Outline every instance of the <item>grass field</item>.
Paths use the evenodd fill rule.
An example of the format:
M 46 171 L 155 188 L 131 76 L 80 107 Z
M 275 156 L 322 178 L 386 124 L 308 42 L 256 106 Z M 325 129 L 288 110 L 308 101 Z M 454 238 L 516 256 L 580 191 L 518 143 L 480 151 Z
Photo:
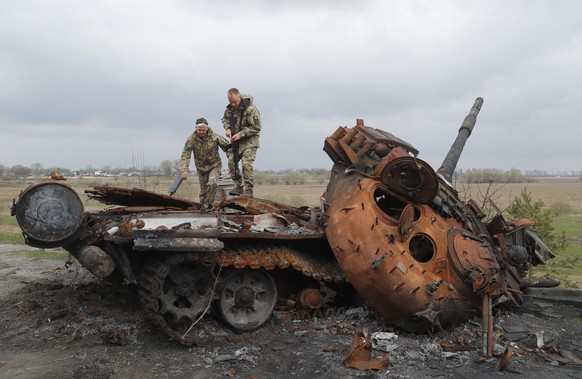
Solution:
M 547 208 L 559 205 L 562 210 L 565 204 L 567 212 L 556 217 L 554 221 L 555 230 L 559 233 L 563 231 L 566 235 L 569 245 L 564 251 L 556 252 L 558 256 L 545 266 L 534 268 L 535 276 L 551 275 L 562 280 L 565 286 L 574 287 L 582 287 L 582 182 L 574 179 L 553 178 L 539 180 L 532 183 L 516 183 L 490 186 L 482 185 L 457 185 L 461 198 L 467 200 L 472 198 L 481 204 L 486 196 L 490 197 L 502 211 L 525 189 L 530 192 L 533 201 L 542 200 Z M 255 196 L 298 207 L 303 206 L 315 207 L 320 205 L 320 199 L 327 184 L 321 184 L 313 178 L 309 178 L 304 184 L 293 185 L 279 184 L 257 185 L 254 190 Z M 77 190 L 84 202 L 85 209 L 92 211 L 102 209 L 103 204 L 88 200 L 84 190 L 101 185 L 106 185 L 133 188 L 141 188 L 165 194 L 173 179 L 156 177 L 152 178 L 126 177 L 106 178 L 71 178 L 67 183 Z M 36 182 L 32 181 L 0 181 L 0 243 L 9 243 L 20 244 L 24 242 L 15 218 L 9 215 L 12 204 L 22 190 Z M 193 177 L 183 183 L 174 197 L 198 201 L 199 188 L 197 178 Z
M 532 183 L 519 183 L 497 184 L 492 185 L 490 189 L 486 184 L 460 184 L 456 187 L 464 199 L 472 198 L 481 203 L 485 195 L 489 195 L 501 210 L 505 209 L 515 198 L 520 196 L 521 192 L 524 188 L 531 193 L 533 201 L 542 200 L 548 208 L 559 202 L 565 202 L 570 205 L 572 210 L 582 214 L 582 182 L 576 179 L 570 178 L 566 179 L 554 178 L 550 179 L 537 179 L 537 181 Z

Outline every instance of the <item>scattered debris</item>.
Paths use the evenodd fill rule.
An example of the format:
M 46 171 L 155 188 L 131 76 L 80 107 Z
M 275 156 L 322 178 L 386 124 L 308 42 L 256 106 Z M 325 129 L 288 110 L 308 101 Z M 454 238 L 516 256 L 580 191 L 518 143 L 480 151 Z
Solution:
M 157 327 L 172 339 L 189 347 L 212 348 L 222 337 L 206 332 L 205 324 L 214 322 L 240 333 L 258 331 L 273 315 L 284 324 L 295 327 L 289 334 L 296 338 L 312 337 L 312 330 L 296 327 L 299 322 L 320 320 L 343 308 L 346 324 L 352 327 L 374 312 L 386 325 L 399 331 L 431 334 L 444 333 L 480 314 L 481 356 L 494 359 L 500 336 L 495 328 L 494 309 L 517 307 L 524 302 L 523 286 L 535 284 L 524 279 L 530 267 L 551 260 L 554 255 L 532 230 L 529 220 L 507 220 L 492 202 L 496 214 L 488 221 L 476 201 L 464 202 L 450 182 L 464 146 L 475 124 L 484 99 L 476 98 L 440 168 L 436 171 L 418 157 L 418 151 L 410 144 L 385 131 L 367 126 L 358 118 L 354 127 L 340 127 L 325 140 L 324 150 L 333 162 L 332 174 L 319 208 L 293 207 L 264 199 L 222 196 L 212 211 L 202 210 L 200 204 L 142 189 L 101 186 L 85 191 L 89 198 L 109 205 L 105 210 L 86 212 L 78 193 L 60 180 L 49 180 L 34 184 L 22 192 L 11 207 L 28 245 L 43 248 L 61 247 L 74 256 L 93 275 L 105 281 L 135 285 L 137 297 Z M 426 343 L 401 355 L 409 361 L 444 360 L 446 368 L 458 368 L 468 364 L 468 350 L 479 345 L 460 335 Z M 371 336 L 356 333 L 345 366 L 378 370 L 388 365 L 388 355 L 373 360 L 372 348 L 388 353 L 397 352 L 396 335 L 382 331 Z M 76 317 L 82 310 L 56 306 L 44 312 L 32 331 L 37 338 L 44 338 L 48 324 L 63 321 L 91 324 L 91 315 Z M 96 332 L 103 344 L 127 346 L 137 340 L 136 330 L 113 324 Z M 254 363 L 259 350 L 249 347 L 225 354 L 207 355 L 204 359 L 209 364 L 239 361 Z M 537 329 L 537 350 L 547 349 L 554 341 Z M 526 340 L 531 331 L 505 331 L 511 342 Z M 538 313 L 554 320 L 563 317 L 550 306 Z M 351 333 L 335 325 L 325 329 L 340 336 Z M 36 309 L 16 306 L 24 315 Z M 71 332 L 75 341 L 84 333 Z M 302 367 L 304 355 L 295 362 Z
M 510 347 L 506 347 L 504 352 L 499 362 L 499 371 L 504 371 L 508 370 L 508 366 L 509 366 L 513 358 L 513 351 Z
M 379 359 L 372 359 L 372 343 L 369 339 L 365 338 L 363 332 L 358 331 L 355 335 L 351 346 L 346 358 L 343 363 L 347 367 L 355 368 L 359 370 L 379 370 L 385 367 L 389 362 L 389 354 L 387 354 L 383 357 Z
M 371 334 L 372 348 L 385 352 L 390 352 L 398 348 L 398 344 L 395 343 L 398 337 L 397 333 L 391 332 L 375 332 Z

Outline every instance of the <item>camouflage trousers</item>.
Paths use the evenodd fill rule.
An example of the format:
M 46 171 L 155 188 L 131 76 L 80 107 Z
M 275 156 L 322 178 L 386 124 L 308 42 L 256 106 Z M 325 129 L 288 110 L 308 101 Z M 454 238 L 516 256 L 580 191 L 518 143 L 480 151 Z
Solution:
M 207 209 L 212 208 L 215 198 L 217 192 L 218 184 L 218 180 L 220 176 L 221 167 L 220 166 L 213 168 L 209 171 L 198 171 L 199 182 L 200 186 L 200 193 L 199 198 L 203 209 Z
M 239 158 L 242 168 L 242 176 L 237 164 L 235 167 L 232 150 L 231 148 L 227 152 L 229 170 L 231 177 L 235 183 L 235 186 L 247 189 L 253 189 L 254 185 L 254 167 L 253 167 L 256 156 L 257 148 L 248 148 L 242 151 L 239 151 Z

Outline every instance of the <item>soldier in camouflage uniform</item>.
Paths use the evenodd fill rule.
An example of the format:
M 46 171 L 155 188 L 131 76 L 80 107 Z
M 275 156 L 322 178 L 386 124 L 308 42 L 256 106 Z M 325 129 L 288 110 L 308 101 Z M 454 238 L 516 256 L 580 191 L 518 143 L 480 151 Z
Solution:
M 226 138 L 214 133 L 212 129 L 208 127 L 208 121 L 204 118 L 200 118 L 196 120 L 196 130 L 188 138 L 185 144 L 181 157 L 181 177 L 186 180 L 189 175 L 189 164 L 191 156 L 193 153 L 196 169 L 199 177 L 200 189 L 200 201 L 203 210 L 207 211 L 212 209 L 217 190 L 219 178 L 222 166 L 222 162 L 218 150 L 219 146 L 224 152 L 229 149 L 230 143 Z
M 249 95 L 242 95 L 237 88 L 232 88 L 228 91 L 227 96 L 229 103 L 226 108 L 222 120 L 223 125 L 226 131 L 226 135 L 233 143 L 233 148 L 227 154 L 231 176 L 235 183 L 235 187 L 230 193 L 236 195 L 240 195 L 249 197 L 253 197 L 254 177 L 254 169 L 253 165 L 256 158 L 256 153 L 259 146 L 259 138 L 261 127 L 260 114 L 258 109 L 253 103 L 253 97 Z M 238 166 L 239 160 L 242 164 L 242 177 L 241 175 Z

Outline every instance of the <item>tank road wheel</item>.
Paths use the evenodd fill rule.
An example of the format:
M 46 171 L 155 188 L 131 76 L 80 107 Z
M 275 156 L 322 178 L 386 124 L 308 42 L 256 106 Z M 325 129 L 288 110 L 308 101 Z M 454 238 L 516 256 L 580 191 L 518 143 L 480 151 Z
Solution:
M 171 267 L 168 274 L 163 283 L 159 299 L 161 300 L 161 312 L 170 324 L 184 323 L 185 329 L 198 318 L 206 308 L 210 301 L 212 284 L 214 280 L 211 268 L 204 264 L 200 263 L 188 264 L 190 262 L 185 262 Z
M 214 265 L 201 262 L 196 256 L 176 255 L 161 261 L 156 260 L 146 263 L 139 281 L 140 289 L 140 298 L 146 308 L 152 315 L 155 322 L 160 326 L 173 338 L 187 344 L 192 344 L 183 341 L 182 336 L 188 329 L 204 312 L 213 298 L 212 288 L 215 280 Z
M 276 304 L 277 292 L 275 284 L 271 276 L 266 272 L 261 270 L 247 269 L 233 270 L 222 282 L 220 288 L 220 298 L 218 302 L 220 315 L 227 324 L 237 331 L 245 332 L 253 330 L 265 323 L 272 313 Z

